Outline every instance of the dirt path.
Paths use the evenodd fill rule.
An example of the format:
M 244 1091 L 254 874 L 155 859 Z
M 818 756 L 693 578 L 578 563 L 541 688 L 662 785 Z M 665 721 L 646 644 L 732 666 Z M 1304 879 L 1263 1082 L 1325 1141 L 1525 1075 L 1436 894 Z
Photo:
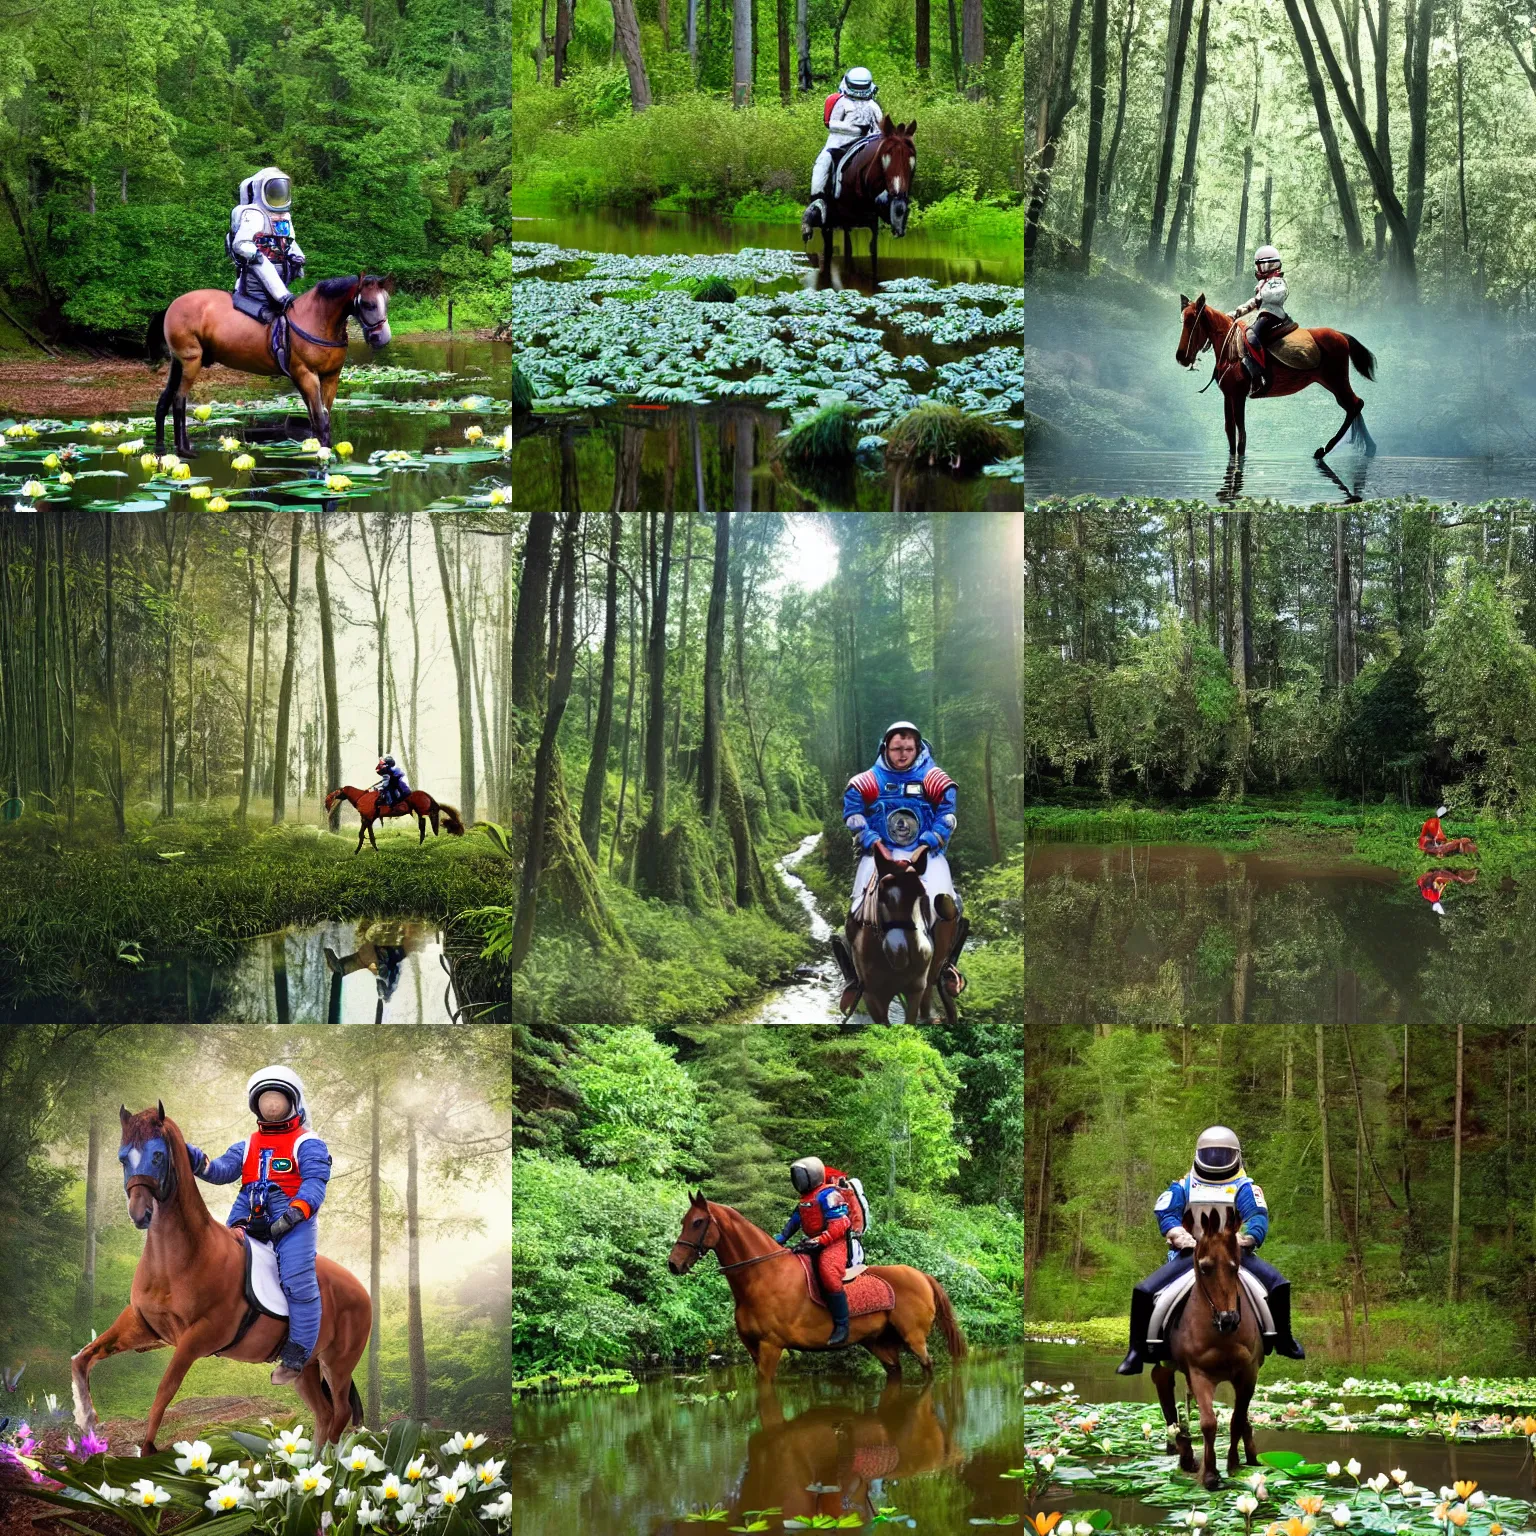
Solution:
M 0 360 L 0 415 L 66 419 L 89 419 L 109 414 L 144 413 L 151 411 L 168 375 L 164 362 L 152 369 L 140 361 L 113 358 L 100 360 L 66 356 L 56 360 L 39 357 L 36 361 Z M 192 393 L 193 400 L 227 398 L 243 389 L 232 380 L 245 377 L 219 365 L 212 365 L 199 380 Z

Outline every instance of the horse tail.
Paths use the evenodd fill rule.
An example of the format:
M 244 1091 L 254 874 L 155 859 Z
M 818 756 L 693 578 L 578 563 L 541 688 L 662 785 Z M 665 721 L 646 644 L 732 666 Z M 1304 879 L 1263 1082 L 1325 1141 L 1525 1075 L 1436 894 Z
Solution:
M 966 1356 L 968 1346 L 961 1330 L 951 1301 L 943 1285 L 934 1277 L 925 1273 L 933 1293 L 936 1311 L 936 1320 L 940 1327 L 951 1358 L 958 1359 Z
M 445 803 L 439 803 L 438 808 L 444 818 L 444 830 L 451 835 L 456 836 L 464 835 L 465 828 L 457 809 Z
M 1374 380 L 1376 360 L 1372 352 L 1367 348 L 1354 336 L 1344 333 L 1348 346 L 1350 360 L 1357 372 L 1367 380 Z
M 146 335 L 146 359 L 150 366 L 154 366 L 161 357 L 167 354 L 163 325 L 168 310 L 164 307 L 152 316 L 149 322 Z

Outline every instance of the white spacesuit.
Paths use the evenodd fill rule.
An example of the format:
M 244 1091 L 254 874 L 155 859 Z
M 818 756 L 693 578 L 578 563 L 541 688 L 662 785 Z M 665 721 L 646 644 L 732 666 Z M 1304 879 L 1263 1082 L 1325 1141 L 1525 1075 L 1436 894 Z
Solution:
M 226 248 L 239 273 L 234 293 L 236 307 L 256 318 L 268 317 L 272 308 L 284 312 L 294 301 L 287 285 L 299 278 L 306 259 L 294 236 L 291 215 L 291 179 L 277 167 L 268 167 L 245 179 L 240 186 L 240 203 L 232 210 Z

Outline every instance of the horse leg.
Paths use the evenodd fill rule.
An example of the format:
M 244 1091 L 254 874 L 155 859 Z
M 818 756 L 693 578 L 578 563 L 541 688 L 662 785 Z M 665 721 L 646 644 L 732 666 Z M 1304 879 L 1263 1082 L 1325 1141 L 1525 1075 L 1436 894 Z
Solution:
M 1245 1448 L 1249 1465 L 1257 1465 L 1252 1426 L 1249 1417 L 1249 1408 L 1256 1383 L 1252 1380 L 1236 1380 L 1234 1384 L 1234 1407 L 1227 1467 L 1228 1476 L 1236 1475 L 1239 1465 L 1239 1440 Z
M 195 350 L 187 352 L 178 350 L 172 374 L 176 381 L 174 391 L 169 381 L 166 389 L 172 393 L 171 402 L 173 417 L 175 452 L 189 458 L 192 453 L 187 427 L 187 399 L 202 370 L 202 357 L 201 344 L 197 342 Z M 161 440 L 160 426 L 162 415 L 157 404 L 157 447 Z
M 362 849 L 364 838 L 368 830 L 370 824 L 366 817 L 360 820 L 359 836 L 357 846 L 354 850 L 354 854 Z
M 900 1383 L 902 1376 L 900 1358 L 901 1338 L 889 1325 L 886 1330 L 875 1339 L 866 1342 L 866 1347 L 884 1365 L 888 1383 Z
M 1234 402 L 1234 410 L 1237 433 L 1237 444 L 1236 451 L 1239 457 L 1244 457 L 1246 453 L 1246 395 L 1238 395 Z
M 328 430 L 322 399 L 322 389 L 320 377 L 313 369 L 293 358 L 290 353 L 291 375 L 296 387 L 305 403 L 312 433 L 324 446 L 328 446 Z
M 1343 422 L 1327 444 L 1315 451 L 1314 458 L 1322 460 L 1338 443 L 1355 422 L 1363 415 L 1364 401 L 1354 393 L 1348 383 L 1346 362 L 1344 374 L 1339 379 L 1327 381 L 1326 386 L 1345 413 Z
M 1225 431 L 1229 448 L 1229 456 L 1235 457 L 1237 453 L 1237 437 L 1235 408 L 1232 396 L 1224 392 L 1223 396 L 1225 420 Z
M 774 1380 L 778 1364 L 783 1351 L 782 1345 L 764 1340 L 759 1340 L 756 1353 L 756 1363 L 760 1382 L 770 1382 Z
M 315 1448 L 317 1453 L 331 1437 L 330 1433 L 333 1402 L 322 1388 L 322 1378 L 320 1366 L 317 1358 L 312 1357 L 293 1385 L 296 1392 L 315 1418 Z
M 375 822 L 369 821 L 367 828 L 368 836 L 370 844 L 375 852 L 378 848 L 375 832 Z
M 1203 1440 L 1203 1458 L 1201 1464 L 1201 1483 L 1209 1491 L 1214 1491 L 1220 1484 L 1220 1477 L 1216 1469 L 1216 1441 L 1217 1419 L 1214 1400 L 1214 1381 L 1202 1371 L 1187 1372 L 1186 1376 L 1198 1404 Z
M 1192 1442 L 1183 1424 L 1179 1419 L 1175 1397 L 1176 1372 L 1171 1365 L 1157 1365 L 1151 1372 L 1153 1383 L 1156 1388 L 1167 1426 L 1176 1430 L 1173 1454 L 1177 1454 L 1181 1471 L 1193 1473 L 1196 1469 L 1192 1452 Z
M 172 1358 L 158 1387 L 140 1447 L 140 1455 L 153 1455 L 156 1451 L 154 1439 L 164 1413 L 180 1388 L 191 1365 L 220 1347 L 221 1338 L 227 1341 L 227 1334 L 216 1335 L 206 1330 L 202 1333 L 190 1330 L 177 1342 Z
M 331 409 L 338 388 L 340 368 L 336 372 L 319 376 L 319 382 L 322 418 L 322 428 L 319 435 L 322 446 L 331 447 Z
M 95 1362 L 114 1354 L 127 1351 L 141 1352 L 163 1346 L 164 1342 L 145 1323 L 134 1306 L 130 1305 L 124 1309 L 109 1328 L 71 1358 L 71 1383 L 76 1427 L 83 1433 L 96 1433 L 99 1423 L 90 1394 L 89 1376 Z
M 418 814 L 419 832 L 419 846 L 424 844 L 425 833 L 426 829 L 426 818 Z

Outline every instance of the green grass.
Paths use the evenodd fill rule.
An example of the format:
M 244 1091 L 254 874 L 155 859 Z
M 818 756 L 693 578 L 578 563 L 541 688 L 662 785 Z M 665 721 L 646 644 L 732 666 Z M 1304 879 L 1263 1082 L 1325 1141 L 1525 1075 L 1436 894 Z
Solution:
M 244 830 L 225 817 L 130 822 L 128 838 L 119 844 L 94 807 L 75 839 L 55 840 L 51 824 L 32 815 L 0 831 L 0 999 L 13 1004 L 28 998 L 78 995 L 88 1001 L 111 993 L 123 974 L 122 947 L 133 945 L 144 954 L 183 953 L 213 962 L 228 960 L 242 941 L 291 925 L 328 919 L 380 915 L 422 915 L 451 927 L 461 912 L 513 899 L 513 867 L 482 832 L 431 838 L 418 848 L 415 827 L 378 829 L 379 848 L 354 855 L 356 818 L 344 820 L 343 835 L 330 837 L 313 824 L 263 828 L 257 818 Z M 459 928 L 473 953 L 480 944 Z
M 927 402 L 906 413 L 894 423 L 889 434 L 887 456 L 950 473 L 971 474 L 984 465 L 1005 457 L 1015 448 L 1013 436 L 996 422 L 950 405 Z

